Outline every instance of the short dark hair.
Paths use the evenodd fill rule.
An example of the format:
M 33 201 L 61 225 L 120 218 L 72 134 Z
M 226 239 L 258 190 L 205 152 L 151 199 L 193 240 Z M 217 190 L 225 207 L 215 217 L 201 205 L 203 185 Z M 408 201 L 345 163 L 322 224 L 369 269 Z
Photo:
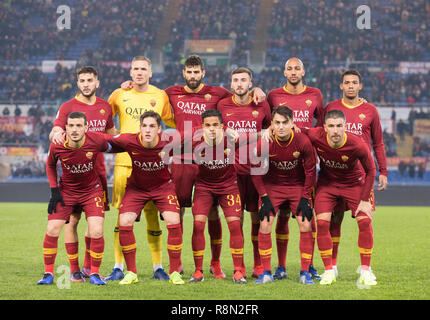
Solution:
M 244 67 L 240 67 L 235 69 L 231 72 L 231 76 L 235 74 L 243 73 L 247 73 L 250 77 L 251 81 L 253 77 L 253 73 L 252 73 L 251 69 Z
M 203 71 L 204 67 L 204 64 L 200 56 L 196 55 L 191 55 L 185 60 L 184 65 L 184 69 L 187 67 L 195 67 L 200 66 Z
M 344 115 L 343 111 L 336 109 L 332 109 L 334 110 L 331 110 L 326 113 L 324 121 L 325 121 L 326 123 L 327 119 L 333 118 L 334 119 L 341 118 L 345 121 L 346 121 L 345 114 Z
M 82 118 L 84 119 L 84 123 L 87 124 L 87 118 L 85 114 L 85 113 L 77 111 L 73 111 L 75 112 L 71 112 L 67 117 L 67 121 L 69 119 L 77 119 Z
M 274 118 L 275 114 L 278 114 L 286 118 L 287 119 L 293 120 L 293 110 L 286 106 L 279 106 L 275 108 L 272 113 L 272 119 Z
M 98 77 L 98 73 L 95 67 L 91 66 L 83 66 L 77 70 L 77 76 L 79 77 L 80 73 L 81 74 L 89 73 L 94 74 L 95 77 Z
M 354 75 L 358 77 L 359 79 L 359 83 L 363 82 L 362 81 L 362 77 L 361 75 L 357 70 L 353 69 L 351 69 L 344 71 L 342 74 L 342 82 L 344 81 L 344 77 L 347 75 Z
M 220 111 L 216 109 L 211 109 L 204 111 L 201 116 L 202 118 L 202 123 L 203 123 L 205 118 L 210 117 L 218 117 L 218 118 L 220 121 L 220 123 L 223 123 L 222 115 Z
M 140 117 L 140 126 L 142 126 L 144 118 L 151 117 L 155 119 L 159 127 L 161 124 L 161 120 L 162 120 L 160 115 L 156 112 L 151 110 L 147 111 L 145 111 Z

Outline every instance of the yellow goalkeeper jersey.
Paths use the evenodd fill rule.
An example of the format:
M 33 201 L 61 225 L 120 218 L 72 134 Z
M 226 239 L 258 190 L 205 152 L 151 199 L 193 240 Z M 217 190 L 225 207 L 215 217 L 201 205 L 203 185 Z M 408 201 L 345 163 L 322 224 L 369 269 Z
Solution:
M 158 113 L 167 126 L 175 128 L 174 115 L 171 108 L 168 96 L 165 91 L 158 88 L 150 84 L 148 88 L 145 92 L 139 92 L 133 89 L 125 90 L 120 88 L 115 90 L 108 99 L 108 101 L 112 108 L 112 116 L 118 115 L 119 119 L 120 131 L 122 133 L 135 133 L 139 132 L 140 124 L 140 116 L 146 111 L 152 110 Z M 116 165 L 131 166 L 131 159 L 128 153 L 118 153 L 116 157 Z

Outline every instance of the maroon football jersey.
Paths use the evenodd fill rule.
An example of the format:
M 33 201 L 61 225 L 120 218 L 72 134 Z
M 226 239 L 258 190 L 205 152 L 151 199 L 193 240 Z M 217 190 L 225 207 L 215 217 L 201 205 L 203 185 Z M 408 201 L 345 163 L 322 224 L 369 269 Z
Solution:
M 58 187 L 56 169 L 57 161 L 61 161 L 62 173 L 60 179 L 59 186 L 62 191 L 70 195 L 74 195 L 78 196 L 93 192 L 98 189 L 102 190 L 101 180 L 95 169 L 96 160 L 99 154 L 107 150 L 109 145 L 102 134 L 97 133 L 87 132 L 84 139 L 84 143 L 81 147 L 76 149 L 69 147 L 67 141 L 62 145 L 51 143 L 47 159 L 47 174 L 49 182 L 51 188 Z
M 64 129 L 67 122 L 67 118 L 70 113 L 77 111 L 85 113 L 88 123 L 89 128 L 88 131 L 93 132 L 104 132 L 108 129 L 114 127 L 114 123 L 112 117 L 112 109 L 108 102 L 101 98 L 96 97 L 96 102 L 92 105 L 87 104 L 79 100 L 75 97 L 61 105 L 58 111 L 55 122 L 54 121 L 54 126 L 58 126 Z
M 271 122 L 271 116 L 270 107 L 267 101 L 263 101 L 262 103 L 256 104 L 253 99 L 247 105 L 241 105 L 236 102 L 233 96 L 220 100 L 216 108 L 221 112 L 223 120 L 224 126 L 235 130 L 240 134 L 249 136 L 251 134 L 256 134 L 264 128 L 270 127 Z M 243 174 L 241 175 L 249 174 L 250 167 L 249 156 L 250 144 L 245 144 L 236 150 L 236 167 L 238 174 Z M 240 155 L 246 155 L 242 162 L 239 158 Z M 240 163 L 246 161 L 248 163 Z
M 328 104 L 325 110 L 325 112 L 336 109 L 340 110 L 345 114 L 346 122 L 346 130 L 361 137 L 371 151 L 372 145 L 378 165 L 380 174 L 387 176 L 388 174 L 386 162 L 386 157 L 382 130 L 379 115 L 376 107 L 372 104 L 363 102 L 356 106 L 351 106 L 345 103 L 342 98 Z
M 368 201 L 372 190 L 376 174 L 374 162 L 369 150 L 365 143 L 357 136 L 348 132 L 345 133 L 345 140 L 343 145 L 336 149 L 331 147 L 328 143 L 327 138 L 327 134 L 322 127 L 317 128 L 303 129 L 310 139 L 317 152 L 320 162 L 320 170 L 318 176 L 318 184 L 322 183 L 340 187 L 345 187 L 359 185 L 363 185 L 362 193 L 360 199 L 364 201 Z
M 204 136 L 202 135 L 201 139 L 193 142 L 193 161 L 198 165 L 199 170 L 195 186 L 209 190 L 224 191 L 228 192 L 232 186 L 237 184 L 236 171 L 234 164 L 234 161 L 236 144 L 228 139 L 226 135 L 223 136 L 217 144 L 213 146 L 207 143 Z
M 267 173 L 263 176 L 253 176 L 253 182 L 260 195 L 267 193 L 264 186 L 269 184 L 273 185 L 291 187 L 303 187 L 301 196 L 311 200 L 312 191 L 316 180 L 316 161 L 314 149 L 308 137 L 302 133 L 297 133 L 292 130 L 291 138 L 287 141 L 279 141 L 275 135 L 274 141 L 269 143 L 260 139 L 257 144 L 256 155 L 268 161 Z M 268 143 L 268 154 L 262 154 L 262 143 Z
M 124 133 L 113 136 L 107 136 L 108 140 L 115 152 L 126 152 L 130 155 L 132 163 L 132 171 L 130 176 L 127 180 L 127 184 L 145 191 L 150 191 L 169 181 L 171 177 L 168 167 L 169 158 L 172 154 L 173 150 L 166 152 L 167 148 L 163 149 L 166 145 L 170 143 L 170 139 L 166 139 L 160 134 L 158 138 L 159 140 L 156 146 L 152 148 L 147 148 L 143 146 L 141 138 L 141 133 L 132 134 L 128 133 Z
M 297 94 L 290 93 L 284 85 L 283 87 L 271 90 L 268 94 L 267 99 L 272 110 L 279 106 L 286 106 L 293 110 L 294 118 L 294 122 L 299 128 L 306 127 L 313 127 L 313 118 L 317 120 L 316 126 L 320 126 L 323 122 L 324 109 L 323 98 L 319 89 L 314 87 L 304 86 L 303 91 Z

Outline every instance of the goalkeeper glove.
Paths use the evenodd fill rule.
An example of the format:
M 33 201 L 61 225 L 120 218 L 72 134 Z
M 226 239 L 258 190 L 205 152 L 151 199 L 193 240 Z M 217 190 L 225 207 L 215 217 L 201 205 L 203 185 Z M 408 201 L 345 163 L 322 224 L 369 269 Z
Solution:
M 262 222 L 266 216 L 268 222 L 269 220 L 270 222 L 270 214 L 272 211 L 275 216 L 276 214 L 275 210 L 271 202 L 269 197 L 267 195 L 261 197 L 262 203 L 259 213 L 259 217 Z
M 308 199 L 302 197 L 297 208 L 296 216 L 298 216 L 301 211 L 302 213 L 302 223 L 305 219 L 305 216 L 310 222 L 313 216 L 313 212 Z
M 64 207 L 65 205 L 63 199 L 58 187 L 56 188 L 51 188 L 51 196 L 48 207 L 48 214 L 52 214 L 52 212 L 55 212 L 56 214 L 56 207 L 58 202 L 60 202 Z

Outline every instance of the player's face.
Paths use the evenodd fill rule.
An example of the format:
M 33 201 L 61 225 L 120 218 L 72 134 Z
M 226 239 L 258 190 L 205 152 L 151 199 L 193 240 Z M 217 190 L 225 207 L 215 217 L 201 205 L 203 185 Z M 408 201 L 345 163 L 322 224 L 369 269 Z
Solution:
M 182 72 L 183 72 L 183 76 L 185 80 L 186 84 L 190 89 L 194 90 L 198 88 L 202 82 L 203 78 L 205 74 L 205 70 L 204 69 L 203 71 L 201 66 L 185 66 Z
M 361 84 L 358 76 L 356 75 L 345 75 L 343 79 L 343 81 L 340 86 L 341 90 L 344 92 L 344 96 L 348 98 L 349 99 L 353 99 L 357 97 L 359 93 L 359 92 L 362 88 L 362 84 Z
M 272 125 L 274 132 L 275 135 L 282 140 L 284 138 L 289 137 L 290 134 L 294 124 L 293 120 L 276 113 L 273 118 L 272 121 Z
M 249 74 L 245 73 L 232 74 L 231 84 L 231 88 L 236 95 L 240 97 L 241 97 L 249 93 L 249 91 L 252 86 L 251 78 L 250 78 Z
M 290 59 L 286 65 L 284 71 L 284 75 L 287 79 L 287 82 L 295 86 L 300 83 L 302 82 L 302 78 L 304 77 L 305 73 L 303 66 L 300 60 L 296 59 Z
M 345 126 L 345 121 L 341 118 L 328 118 L 324 124 L 324 128 L 327 133 L 327 137 L 329 141 L 333 144 L 337 145 L 343 142 L 346 127 Z
M 85 73 L 78 75 L 77 85 L 82 95 L 88 98 L 92 97 L 95 93 L 96 90 L 99 86 L 99 81 L 96 76 L 92 73 Z
M 75 119 L 68 118 L 66 126 L 66 135 L 68 139 L 74 142 L 77 142 L 81 141 L 84 137 L 88 129 L 88 127 L 85 122 L 85 119 L 81 118 L 73 118 Z
M 204 132 L 205 136 L 209 139 L 215 139 L 222 134 L 223 125 L 220 121 L 218 117 L 214 116 L 212 117 L 206 117 L 202 125 Z
M 142 123 L 140 127 L 140 130 L 143 143 L 144 142 L 150 143 L 155 141 L 156 140 L 158 135 L 161 131 L 161 126 L 159 126 L 155 118 L 151 117 L 148 117 L 144 118 Z
M 149 80 L 152 76 L 152 72 L 151 67 L 147 61 L 142 60 L 138 60 L 133 62 L 131 67 L 130 74 L 132 80 L 135 84 L 140 86 L 145 85 L 149 83 Z

